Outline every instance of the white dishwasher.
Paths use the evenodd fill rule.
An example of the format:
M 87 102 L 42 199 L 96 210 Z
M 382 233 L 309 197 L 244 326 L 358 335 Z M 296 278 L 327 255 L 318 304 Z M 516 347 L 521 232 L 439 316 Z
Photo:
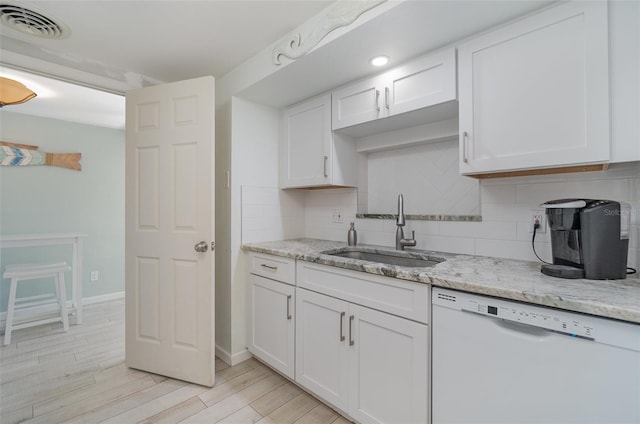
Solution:
M 482 296 L 434 287 L 432 294 L 432 424 L 451 423 L 509 423 L 563 424 L 570 423 L 640 423 L 640 325 L 574 313 L 528 304 Z

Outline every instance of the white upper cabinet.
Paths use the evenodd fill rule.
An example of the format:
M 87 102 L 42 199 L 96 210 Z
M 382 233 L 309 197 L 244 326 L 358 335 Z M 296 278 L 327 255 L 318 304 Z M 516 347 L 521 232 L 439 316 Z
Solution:
M 562 4 L 485 34 L 466 42 L 458 47 L 459 71 L 459 118 L 460 170 L 462 174 L 474 174 L 559 167 L 607 162 L 610 158 L 608 64 L 607 2 L 602 1 L 581 1 Z
M 334 130 L 359 124 L 381 118 L 385 115 L 382 105 L 385 87 L 385 81 L 383 77 L 377 77 L 358 82 L 332 92 L 332 127 Z
M 327 94 L 300 103 L 284 110 L 280 151 L 280 188 L 287 188 L 329 186 L 355 186 L 357 175 L 357 158 L 355 148 L 355 144 L 343 136 L 333 136 L 331 128 L 331 96 Z
M 417 59 L 405 65 L 385 73 L 384 111 L 390 116 L 396 115 L 442 103 L 456 100 L 456 53 L 455 48 L 450 48 L 441 52 Z
M 398 115 L 443 103 L 456 100 L 456 55 L 454 47 L 416 59 L 405 65 L 391 70 L 375 77 L 348 85 L 333 91 L 332 96 L 332 128 L 336 130 L 361 124 L 379 119 Z M 413 125 L 425 122 L 416 121 Z

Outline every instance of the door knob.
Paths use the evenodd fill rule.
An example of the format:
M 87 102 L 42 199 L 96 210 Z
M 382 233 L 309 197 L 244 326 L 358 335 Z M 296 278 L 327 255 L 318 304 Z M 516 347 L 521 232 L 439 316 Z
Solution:
M 205 241 L 201 241 L 194 246 L 194 248 L 196 252 L 206 252 L 208 249 L 208 243 Z

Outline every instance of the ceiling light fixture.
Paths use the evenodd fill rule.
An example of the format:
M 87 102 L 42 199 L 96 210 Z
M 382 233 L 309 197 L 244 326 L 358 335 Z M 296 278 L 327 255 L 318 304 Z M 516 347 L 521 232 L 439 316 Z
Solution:
M 371 65 L 378 67 L 380 67 L 386 65 L 389 61 L 389 57 L 384 55 L 374 57 L 369 61 Z
M 24 103 L 38 95 L 23 84 L 17 81 L 8 78 L 0 77 L 0 108 L 8 105 L 12 105 Z

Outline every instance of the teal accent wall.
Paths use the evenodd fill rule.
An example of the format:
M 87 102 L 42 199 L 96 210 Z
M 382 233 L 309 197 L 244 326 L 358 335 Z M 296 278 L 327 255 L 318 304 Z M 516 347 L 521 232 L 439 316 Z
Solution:
M 124 291 L 124 216 L 125 180 L 124 175 L 125 131 L 32 116 L 1 110 L 0 115 L 0 140 L 39 146 L 42 151 L 54 153 L 82 153 L 82 172 L 48 166 L 26 166 L 22 167 L 0 166 L 0 235 L 60 233 L 78 232 L 88 234 L 84 240 L 83 289 L 85 298 L 110 294 Z M 0 265 L 2 272 L 7 264 L 64 260 L 71 261 L 71 247 L 3 248 L 0 253 Z M 36 295 L 53 287 L 52 282 L 34 280 L 19 287 L 18 296 Z M 0 311 L 5 312 L 7 305 L 9 280 L 2 279 L 0 290 Z M 67 295 L 71 299 L 71 273 L 66 273 Z M 90 282 L 90 271 L 99 271 L 99 281 Z

